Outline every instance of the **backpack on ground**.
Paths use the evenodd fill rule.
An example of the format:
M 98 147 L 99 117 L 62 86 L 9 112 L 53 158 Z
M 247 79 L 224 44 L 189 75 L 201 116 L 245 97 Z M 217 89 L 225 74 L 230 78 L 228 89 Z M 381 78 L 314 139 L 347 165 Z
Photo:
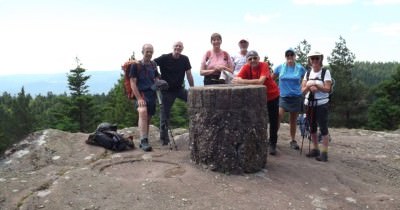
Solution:
M 101 123 L 97 128 L 95 132 L 89 135 L 88 139 L 86 141 L 87 144 L 99 146 L 103 147 L 107 149 L 119 152 L 122 151 L 134 149 L 134 145 L 132 136 L 128 137 L 129 138 L 124 137 L 124 135 L 117 132 L 117 126 L 113 124 L 107 123 Z

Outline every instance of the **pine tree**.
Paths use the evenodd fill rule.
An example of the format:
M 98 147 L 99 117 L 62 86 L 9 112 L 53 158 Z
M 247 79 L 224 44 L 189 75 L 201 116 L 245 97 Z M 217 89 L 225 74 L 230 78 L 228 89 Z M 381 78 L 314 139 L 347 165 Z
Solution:
M 327 59 L 330 66 L 332 78 L 334 78 L 336 82 L 335 87 L 335 91 L 331 100 L 331 118 L 330 123 L 335 126 L 343 126 L 349 128 L 357 127 L 361 124 L 366 121 L 366 114 L 367 104 L 365 99 L 367 93 L 366 89 L 360 81 L 353 78 L 352 74 L 352 70 L 354 66 L 355 55 L 347 48 L 345 39 L 340 36 L 339 41 L 335 43 L 335 47 L 330 55 Z
M 378 97 L 371 106 L 368 111 L 368 128 L 376 130 L 385 130 L 383 129 L 392 130 L 399 129 L 400 127 L 400 73 L 400 67 L 398 67 L 396 73 L 392 77 L 392 78 L 382 82 L 375 90 L 376 96 Z
M 79 131 L 83 132 L 87 132 L 93 128 L 92 121 L 92 106 L 93 108 L 92 98 L 88 94 L 88 90 L 89 86 L 85 84 L 90 77 L 84 74 L 86 70 L 81 67 L 80 59 L 76 58 L 77 65 L 76 69 L 70 70 L 70 74 L 67 75 L 68 79 L 68 86 L 70 90 L 71 98 L 72 105 L 70 111 L 71 117 L 74 121 L 78 123 L 79 127 Z
M 307 56 L 310 51 L 311 47 L 311 46 L 304 38 L 303 42 L 302 40 L 296 48 L 295 46 L 295 50 L 297 58 L 296 61 L 302 65 L 305 69 L 308 65 L 308 58 Z

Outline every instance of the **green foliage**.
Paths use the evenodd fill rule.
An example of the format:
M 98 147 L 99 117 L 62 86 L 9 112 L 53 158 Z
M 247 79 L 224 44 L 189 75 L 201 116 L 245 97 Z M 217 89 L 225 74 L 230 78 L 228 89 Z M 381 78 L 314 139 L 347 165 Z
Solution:
M 187 104 L 183 101 L 178 99 L 178 101 L 177 99 L 172 107 L 170 117 L 171 115 L 170 124 L 171 124 L 170 127 L 173 128 L 179 128 L 177 127 L 184 128 L 188 128 L 189 122 L 189 117 L 187 111 Z
M 396 71 L 391 78 L 391 79 L 383 81 L 375 90 L 376 95 L 378 99 L 374 101 L 370 108 L 368 110 L 368 128 L 376 130 L 384 130 L 382 129 L 392 130 L 399 129 L 400 123 L 400 65 Z
M 296 61 L 302 65 L 302 66 L 306 68 L 308 65 L 308 58 L 307 56 L 310 51 L 311 47 L 311 45 L 305 40 L 304 40 L 300 42 L 299 45 L 295 47 L 296 57 L 297 55 Z
M 45 96 L 39 95 L 33 98 L 22 89 L 15 97 L 5 92 L 0 97 L 0 152 L 4 151 L 7 147 L 20 140 L 33 131 L 50 128 L 73 132 L 81 131 L 88 132 L 94 131 L 98 124 L 102 122 L 117 123 L 119 128 L 137 126 L 138 117 L 133 102 L 125 96 L 123 88 L 123 79 L 122 75 L 115 85 L 107 94 L 95 95 L 90 95 L 86 83 L 90 76 L 84 76 L 85 69 L 81 68 L 77 59 L 78 67 L 67 74 L 71 95 L 64 94 L 56 95 L 49 91 Z M 330 116 L 330 126 L 354 128 L 365 127 L 376 130 L 388 130 L 399 129 L 400 123 L 400 64 L 396 62 L 381 63 L 369 62 L 354 62 L 355 56 L 347 47 L 344 39 L 340 37 L 328 60 L 332 76 L 336 81 L 335 91 L 332 97 Z M 180 100 L 176 100 L 171 110 L 170 128 L 188 127 L 188 117 L 186 103 Z M 298 62 L 303 65 L 307 65 L 307 56 L 312 46 L 304 40 L 295 48 Z M 151 121 L 153 125 L 159 126 L 159 106 Z M 269 61 L 268 57 L 264 57 L 264 61 L 269 63 L 272 69 L 273 64 Z
M 104 121 L 107 121 L 113 123 L 117 123 L 121 128 L 128 127 L 137 126 L 138 119 L 137 112 L 134 107 L 134 102 L 125 96 L 123 85 L 124 78 L 122 74 L 117 83 L 109 92 L 104 105 L 101 111 L 103 113 L 103 117 Z
M 385 97 L 381 97 L 376 100 L 371 106 L 368 110 L 368 128 L 374 130 L 394 130 L 399 129 L 400 123 L 400 105 L 394 104 L 390 99 Z
M 271 73 L 272 73 L 273 69 L 273 65 L 275 65 L 269 60 L 268 56 L 264 56 L 264 62 L 268 63 Z
M 21 92 L 15 97 L 11 97 L 8 93 L 4 93 L 0 98 L 0 152 L 2 152 L 9 146 L 33 131 L 34 118 L 30 109 L 29 105 L 32 98 L 29 94 L 26 95 L 23 86 Z
M 340 37 L 338 42 L 335 43 L 335 47 L 332 51 L 330 56 L 328 56 L 328 60 L 332 76 L 336 82 L 334 94 L 331 101 L 331 109 L 330 116 L 331 114 L 330 124 L 337 127 L 343 127 L 352 128 L 359 127 L 365 123 L 367 118 L 366 116 L 367 106 L 365 99 L 367 96 L 367 90 L 364 84 L 359 80 L 352 76 L 352 71 L 354 64 L 355 55 L 347 48 L 345 38 Z
M 369 87 L 373 87 L 377 85 L 383 81 L 389 79 L 395 73 L 397 68 L 400 67 L 400 63 L 398 62 L 385 62 L 387 63 L 379 62 L 355 62 L 354 64 L 354 68 L 352 69 L 352 73 L 353 77 L 358 79 L 362 82 L 367 86 Z
M 90 76 L 85 76 L 84 74 L 86 70 L 80 66 L 78 57 L 77 60 L 78 65 L 76 69 L 70 70 L 70 74 L 67 75 L 68 79 L 68 86 L 71 92 L 71 106 L 69 110 L 69 115 L 73 120 L 78 122 L 79 126 L 79 131 L 84 132 L 88 132 L 93 129 L 92 122 L 93 116 L 94 118 L 92 107 L 93 109 L 92 97 L 87 95 L 88 91 L 88 86 L 86 83 Z

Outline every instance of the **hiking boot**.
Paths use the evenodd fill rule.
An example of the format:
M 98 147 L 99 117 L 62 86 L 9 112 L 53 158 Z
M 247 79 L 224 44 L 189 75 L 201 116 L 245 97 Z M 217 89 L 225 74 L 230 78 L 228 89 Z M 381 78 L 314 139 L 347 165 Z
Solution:
M 276 154 L 276 145 L 275 144 L 271 144 L 270 146 L 269 144 L 269 154 L 275 156 Z
M 318 161 L 327 162 L 328 161 L 328 157 L 327 152 L 323 152 L 319 155 L 321 156 L 316 157 L 317 162 Z
M 292 140 L 290 143 L 290 148 L 294 149 L 295 150 L 299 150 L 300 149 L 299 146 L 295 140 Z
M 318 157 L 320 154 L 320 150 L 318 149 L 312 149 L 308 154 L 307 152 L 306 157 L 310 157 L 308 158 L 314 157 Z
M 142 139 L 140 143 L 140 147 L 143 151 L 148 152 L 152 150 L 152 148 L 148 142 L 148 140 L 149 139 L 145 138 L 143 139 Z

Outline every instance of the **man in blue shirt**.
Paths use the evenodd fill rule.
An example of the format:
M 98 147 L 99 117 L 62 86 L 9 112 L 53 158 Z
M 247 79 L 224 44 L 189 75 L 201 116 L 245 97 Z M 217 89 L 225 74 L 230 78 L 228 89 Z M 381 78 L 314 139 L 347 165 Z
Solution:
M 153 87 L 154 83 L 159 77 L 156 64 L 151 60 L 154 50 L 152 44 L 145 44 L 142 48 L 143 59 L 139 61 L 136 65 L 131 65 L 129 77 L 133 93 L 136 99 L 135 104 L 137 108 L 138 113 L 139 117 L 138 124 L 140 135 L 140 148 L 147 152 L 153 150 L 148 141 L 149 126 L 151 118 L 155 113 L 156 109 L 156 93 Z

